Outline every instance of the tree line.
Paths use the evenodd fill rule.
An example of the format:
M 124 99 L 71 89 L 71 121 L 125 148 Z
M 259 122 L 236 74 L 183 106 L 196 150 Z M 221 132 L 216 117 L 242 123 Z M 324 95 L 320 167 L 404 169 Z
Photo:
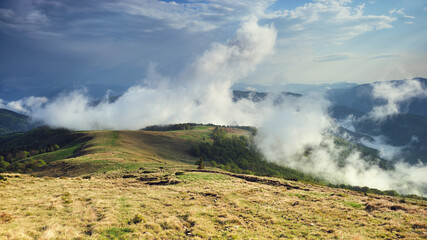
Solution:
M 59 150 L 61 145 L 65 145 L 76 137 L 71 134 L 71 131 L 64 129 L 52 129 L 48 127 L 39 127 L 24 133 L 5 135 L 0 137 L 0 172 L 10 171 L 11 172 L 30 172 L 46 164 L 46 162 L 40 159 L 31 159 L 32 156 Z

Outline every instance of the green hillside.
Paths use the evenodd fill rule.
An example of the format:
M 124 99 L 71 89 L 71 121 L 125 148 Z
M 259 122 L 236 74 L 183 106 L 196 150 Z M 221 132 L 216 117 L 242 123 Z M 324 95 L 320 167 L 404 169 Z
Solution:
M 324 179 L 269 162 L 261 154 L 251 143 L 251 139 L 256 130 L 249 127 L 220 127 L 212 125 L 182 124 L 165 126 L 152 126 L 142 131 L 96 131 L 74 132 L 63 129 L 51 129 L 47 127 L 40 127 L 27 132 L 0 138 L 0 172 L 7 172 L 30 173 L 37 176 L 49 176 L 58 177 L 62 176 L 73 177 L 91 176 L 132 171 L 149 166 L 167 168 L 171 167 L 176 168 L 194 168 L 195 163 L 202 161 L 205 167 L 219 169 L 234 173 L 283 178 L 284 179 L 333 186 Z M 378 151 L 347 142 L 341 138 L 335 137 L 335 143 L 339 146 L 348 148 L 342 154 L 343 159 L 354 150 L 358 150 L 366 161 L 378 164 L 385 169 L 391 168 L 386 161 L 378 159 Z M 345 185 L 340 185 L 336 187 L 351 189 L 367 193 L 373 193 L 390 195 L 399 195 L 394 191 L 382 191 L 365 187 L 357 187 Z M 310 152 L 304 153 L 309 156 Z
M 17 132 L 21 132 L 29 130 L 32 128 L 34 124 L 30 123 L 29 120 L 28 116 L 23 115 L 6 109 L 0 109 L 0 135 L 2 135 Z

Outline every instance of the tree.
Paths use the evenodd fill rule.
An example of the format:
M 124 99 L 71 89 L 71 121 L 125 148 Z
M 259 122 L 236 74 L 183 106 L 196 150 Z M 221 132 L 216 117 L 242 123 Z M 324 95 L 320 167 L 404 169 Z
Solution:
M 24 151 L 20 151 L 15 154 L 15 159 L 18 160 L 23 159 L 27 157 L 28 157 L 28 152 Z
M 204 161 L 203 157 L 200 157 L 198 161 L 197 160 L 196 165 L 198 165 L 198 168 L 196 169 L 204 169 Z
M 4 171 L 9 165 L 9 163 L 4 160 L 3 156 L 0 156 L 0 172 Z

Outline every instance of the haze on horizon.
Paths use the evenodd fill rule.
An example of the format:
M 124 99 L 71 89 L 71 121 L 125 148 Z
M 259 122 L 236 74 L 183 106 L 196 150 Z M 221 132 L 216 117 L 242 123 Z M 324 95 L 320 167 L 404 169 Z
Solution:
M 427 76 L 427 2 L 423 0 L 361 1 L 339 0 L 287 1 L 261 0 L 253 1 L 242 0 L 236 1 L 167 1 L 149 0 L 97 1 L 7 0 L 0 3 L 0 99 L 15 100 L 34 95 L 51 97 L 63 89 L 75 89 L 87 87 L 91 89 L 110 89 L 118 93 L 143 82 L 151 68 L 172 79 L 191 64 L 216 42 L 225 42 L 233 37 L 240 24 L 252 17 L 257 18 L 260 25 L 273 25 L 277 32 L 277 40 L 273 52 L 251 72 L 238 81 L 252 84 L 275 85 L 290 83 L 316 83 L 351 82 L 359 83 Z

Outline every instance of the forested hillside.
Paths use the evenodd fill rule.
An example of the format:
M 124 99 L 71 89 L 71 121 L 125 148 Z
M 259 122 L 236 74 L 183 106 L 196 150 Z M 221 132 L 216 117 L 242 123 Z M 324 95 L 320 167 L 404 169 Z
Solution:
M 2 135 L 17 132 L 22 132 L 27 131 L 33 128 L 33 127 L 38 124 L 32 123 L 31 123 L 28 116 L 21 114 L 5 109 L 0 109 L 0 135 Z

